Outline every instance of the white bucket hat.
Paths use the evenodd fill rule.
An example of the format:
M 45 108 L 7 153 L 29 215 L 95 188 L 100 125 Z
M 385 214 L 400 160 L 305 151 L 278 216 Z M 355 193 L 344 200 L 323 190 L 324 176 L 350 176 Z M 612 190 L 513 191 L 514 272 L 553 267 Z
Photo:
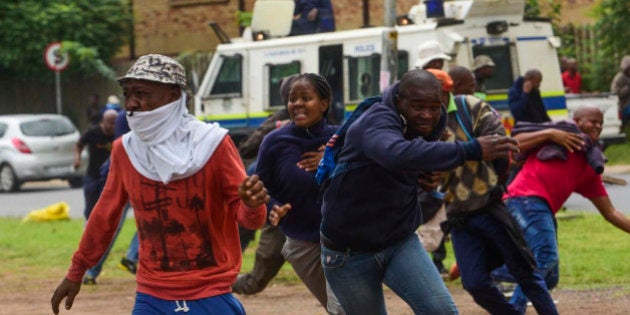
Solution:
M 451 57 L 444 53 L 438 42 L 434 40 L 430 40 L 418 45 L 417 52 L 418 50 L 418 59 L 415 65 L 418 68 L 422 68 L 428 63 L 432 60 L 436 59 L 451 60 Z

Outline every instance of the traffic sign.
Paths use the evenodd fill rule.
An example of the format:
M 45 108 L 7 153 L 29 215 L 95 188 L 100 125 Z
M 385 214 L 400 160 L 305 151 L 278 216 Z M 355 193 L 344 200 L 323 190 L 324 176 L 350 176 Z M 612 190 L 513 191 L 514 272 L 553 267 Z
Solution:
M 44 58 L 47 66 L 52 70 L 58 72 L 62 71 L 68 66 L 69 62 L 69 57 L 67 53 L 61 51 L 61 42 L 53 42 L 46 47 L 44 54 Z

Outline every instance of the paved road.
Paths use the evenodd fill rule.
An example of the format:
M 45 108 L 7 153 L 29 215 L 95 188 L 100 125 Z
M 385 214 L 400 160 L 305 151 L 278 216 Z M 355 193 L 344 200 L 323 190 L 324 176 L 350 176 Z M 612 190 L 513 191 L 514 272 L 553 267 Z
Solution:
M 55 181 L 32 183 L 26 183 L 18 193 L 0 193 L 0 216 L 5 217 L 25 217 L 30 211 L 42 208 L 51 204 L 63 201 L 67 202 L 70 206 L 70 216 L 73 218 L 83 218 L 84 201 L 82 189 L 71 189 L 68 185 L 66 181 L 54 180 Z M 607 190 L 615 207 L 627 215 L 630 215 L 630 186 L 606 185 Z M 588 200 L 577 194 L 573 194 L 565 204 L 566 208 L 570 211 L 575 211 L 598 212 Z M 630 183 L 630 166 L 626 167 L 610 167 L 606 174 L 624 179 Z M 130 211 L 128 216 L 132 216 L 132 211 Z
M 30 212 L 58 202 L 64 201 L 70 205 L 70 218 L 83 218 L 84 202 L 83 192 L 81 188 L 71 189 L 65 180 L 54 180 L 44 182 L 32 182 L 26 183 L 22 186 L 21 191 L 14 193 L 0 193 L 0 217 L 16 217 L 23 218 Z M 132 211 L 129 211 L 127 216 L 132 217 Z
M 630 214 L 630 186 L 625 186 L 606 184 L 605 186 L 611 200 L 616 209 L 628 215 Z M 566 210 L 576 210 L 590 212 L 598 212 L 589 200 L 578 194 L 572 194 L 565 204 Z M 607 172 L 608 175 L 623 179 L 630 183 L 630 172 L 622 171 L 624 172 L 610 173 Z

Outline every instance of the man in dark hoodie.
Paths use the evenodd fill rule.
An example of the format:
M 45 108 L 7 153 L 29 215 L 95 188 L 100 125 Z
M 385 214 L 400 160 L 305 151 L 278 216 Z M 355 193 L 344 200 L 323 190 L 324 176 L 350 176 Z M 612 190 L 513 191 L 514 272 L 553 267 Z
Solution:
M 482 137 L 466 142 L 438 142 L 446 124 L 446 114 L 441 95 L 441 85 L 434 75 L 424 70 L 414 68 L 384 92 L 383 100 L 376 103 L 352 124 L 346 135 L 345 143 L 339 155 L 338 163 L 349 163 L 349 170 L 331 178 L 323 194 L 322 219 L 320 240 L 322 244 L 322 262 L 327 280 L 347 314 L 386 314 L 382 285 L 384 283 L 405 300 L 415 313 L 436 314 L 456 314 L 457 310 L 452 298 L 415 233 L 422 219 L 417 197 L 419 176 L 424 172 L 446 171 L 461 165 L 467 160 L 489 160 L 508 157 L 509 153 L 516 150 L 516 141 L 508 137 L 495 135 Z
M 527 70 L 524 76 L 518 78 L 508 92 L 508 98 L 509 108 L 515 122 L 524 121 L 538 123 L 547 122 L 551 120 L 546 111 L 540 92 L 539 88 L 542 81 L 542 74 L 538 69 Z

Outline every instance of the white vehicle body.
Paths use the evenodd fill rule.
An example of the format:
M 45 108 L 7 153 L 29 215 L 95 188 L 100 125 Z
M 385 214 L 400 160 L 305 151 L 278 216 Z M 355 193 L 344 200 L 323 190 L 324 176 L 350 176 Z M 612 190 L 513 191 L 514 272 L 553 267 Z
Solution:
M 559 38 L 553 36 L 551 24 L 547 19 L 523 19 L 524 0 L 467 0 L 445 2 L 445 9 L 452 17 L 444 18 L 426 18 L 422 4 L 414 7 L 409 15 L 416 23 L 397 27 L 376 27 L 254 41 L 243 38 L 218 46 L 195 98 L 195 114 L 200 120 L 217 122 L 231 130 L 232 137 L 244 137 L 273 112 L 284 107 L 277 88 L 280 78 L 294 73 L 315 72 L 326 77 L 333 88 L 335 101 L 349 112 L 365 97 L 380 94 L 381 88 L 391 75 L 381 70 L 381 58 L 389 38 L 397 38 L 397 62 L 398 76 L 414 67 L 417 57 L 417 45 L 428 40 L 437 40 L 452 59 L 450 63 L 472 68 L 474 56 L 482 54 L 490 55 L 496 65 L 495 75 L 486 82 L 488 100 L 503 116 L 508 133 L 513 123 L 508 107 L 507 93 L 516 78 L 530 69 L 539 69 L 543 75 L 541 94 L 549 115 L 554 119 L 569 119 L 568 109 L 583 105 L 596 105 L 602 107 L 606 115 L 604 137 L 619 137 L 620 122 L 616 113 L 616 99 L 589 97 L 567 98 L 564 91 L 556 48 L 560 45 Z

